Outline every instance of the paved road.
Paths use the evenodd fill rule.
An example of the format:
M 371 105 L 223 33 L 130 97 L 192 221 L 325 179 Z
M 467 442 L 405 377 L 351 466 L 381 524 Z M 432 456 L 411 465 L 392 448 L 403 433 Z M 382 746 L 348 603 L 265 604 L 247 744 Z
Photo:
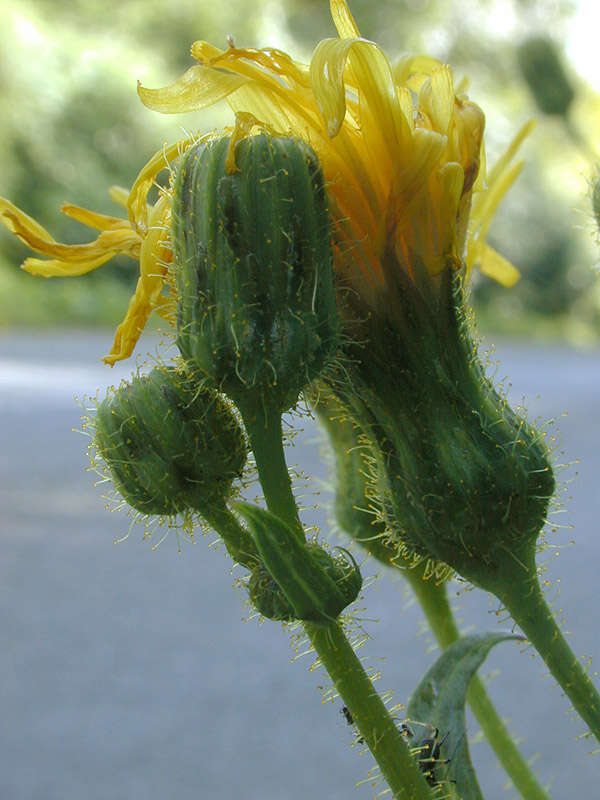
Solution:
M 92 473 L 86 471 L 85 438 L 70 431 L 79 426 L 80 411 L 73 399 L 118 379 L 121 374 L 98 365 L 97 357 L 107 350 L 109 334 L 70 333 L 65 335 L 0 335 L 0 495 L 2 556 L 0 560 L 0 799 L 5 800 L 197 800 L 201 798 L 280 800 L 371 798 L 375 792 L 369 784 L 354 788 L 372 766 L 368 755 L 358 756 L 337 705 L 321 704 L 318 686 L 326 681 L 320 673 L 309 673 L 309 657 L 291 663 L 290 636 L 274 624 L 244 621 L 247 610 L 223 554 L 209 547 L 210 537 L 179 548 L 172 535 L 154 552 L 137 527 L 120 546 L 112 542 L 128 530 L 125 514 L 107 512 Z M 600 560 L 598 475 L 600 471 L 600 352 L 576 353 L 567 349 L 503 344 L 497 351 L 503 362 L 497 376 L 511 375 L 513 397 L 526 396 L 533 416 L 555 418 L 562 435 L 563 463 L 578 458 L 577 478 L 568 486 L 566 512 L 554 519 L 575 529 L 561 529 L 551 541 L 568 545 L 549 564 L 548 576 L 562 592 L 556 606 L 563 608 L 575 652 L 599 659 L 597 567 Z M 537 765 L 554 798 L 596 796 L 600 761 L 587 755 L 592 744 L 574 740 L 583 727 L 568 717 L 568 705 L 538 660 L 507 643 L 492 653 L 484 669 L 501 671 L 490 688 L 529 757 L 541 752 Z M 398 701 L 407 698 L 417 679 L 434 658 L 428 635 L 416 635 L 421 615 L 403 594 L 400 579 L 386 576 L 364 589 L 365 627 L 372 637 L 362 653 L 382 671 L 381 688 L 395 688 Z M 465 629 L 498 629 L 494 603 L 478 592 L 454 586 Z M 513 797 L 502 789 L 504 777 L 484 743 L 472 746 L 487 800 Z M 326 478 L 311 424 L 290 455 L 305 470 Z M 373 576 L 377 567 L 366 562 L 362 572 Z M 307 515 L 324 525 L 324 514 Z

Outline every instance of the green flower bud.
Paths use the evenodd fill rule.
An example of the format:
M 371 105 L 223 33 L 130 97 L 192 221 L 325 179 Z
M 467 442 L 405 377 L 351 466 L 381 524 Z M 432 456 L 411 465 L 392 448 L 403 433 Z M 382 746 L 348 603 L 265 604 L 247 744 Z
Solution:
M 285 621 L 296 619 L 326 626 L 333 622 L 342 611 L 358 597 L 362 584 L 362 578 L 357 564 L 349 553 L 340 549 L 337 555 L 331 555 L 315 542 L 300 542 L 295 532 L 276 517 L 261 509 L 247 504 L 237 503 L 236 508 L 246 519 L 251 529 L 263 562 L 252 574 L 249 584 L 250 599 L 260 613 L 267 618 Z
M 557 47 L 551 40 L 544 36 L 535 36 L 528 39 L 519 46 L 517 53 L 518 60 L 521 72 L 540 110 L 549 115 L 566 116 L 575 97 L 575 93 L 563 67 Z
M 97 407 L 94 446 L 107 465 L 117 489 L 132 507 L 148 515 L 175 515 L 189 508 L 210 515 L 214 506 L 220 506 L 229 498 L 233 481 L 241 476 L 247 457 L 247 444 L 245 435 L 229 402 L 214 390 L 201 389 L 185 374 L 172 367 L 156 367 L 147 375 L 135 376 L 130 383 L 124 382 Z
M 308 145 L 296 139 L 259 135 L 239 140 L 234 150 L 236 169 L 228 172 L 228 153 L 234 142 L 228 137 L 196 144 L 183 155 L 174 187 L 172 232 L 178 305 L 178 346 L 184 357 L 219 388 L 239 403 L 250 394 L 283 412 L 295 403 L 299 393 L 320 371 L 337 344 L 338 320 L 334 291 L 329 219 L 323 175 L 317 157 Z
M 377 462 L 379 505 L 388 525 L 388 541 L 395 544 L 400 554 L 443 562 L 473 582 L 491 590 L 500 565 L 530 563 L 555 485 L 549 455 L 543 436 L 511 408 L 486 377 L 464 317 L 462 291 L 459 275 L 446 270 L 428 297 L 407 280 L 402 310 L 393 320 L 384 314 L 370 318 L 366 357 L 357 345 L 352 352 L 351 385 L 345 376 L 333 388 L 370 437 Z

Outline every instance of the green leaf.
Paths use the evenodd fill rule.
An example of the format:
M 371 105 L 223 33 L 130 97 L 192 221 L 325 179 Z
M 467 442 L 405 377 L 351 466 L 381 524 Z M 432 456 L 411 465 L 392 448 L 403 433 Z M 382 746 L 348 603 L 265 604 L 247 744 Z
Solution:
M 410 698 L 407 708 L 409 724 L 407 731 L 411 748 L 422 748 L 416 757 L 420 758 L 423 770 L 429 772 L 428 779 L 432 784 L 448 781 L 447 790 L 463 800 L 484 800 L 470 759 L 466 728 L 465 708 L 468 687 L 471 679 L 494 645 L 510 639 L 523 640 L 522 636 L 506 633 L 489 633 L 463 637 L 448 647 L 426 674 Z

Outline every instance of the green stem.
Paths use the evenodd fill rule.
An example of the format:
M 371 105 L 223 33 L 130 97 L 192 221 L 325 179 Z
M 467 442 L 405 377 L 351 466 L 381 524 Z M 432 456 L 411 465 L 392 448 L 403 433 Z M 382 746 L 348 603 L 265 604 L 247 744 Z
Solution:
M 265 500 L 268 510 L 298 532 L 299 538 L 304 541 L 304 531 L 299 517 L 284 453 L 281 419 L 281 414 L 265 406 L 258 409 L 255 404 L 249 403 L 245 405 L 238 404 L 248 434 Z
M 304 623 L 309 639 L 343 700 L 355 720 L 357 727 L 379 766 L 395 797 L 405 800 L 431 800 L 433 795 L 415 759 L 352 648 L 338 622 L 324 628 L 310 623 Z M 304 535 L 293 493 L 283 449 L 281 425 L 281 417 L 266 409 L 257 414 L 253 407 L 242 407 L 238 404 L 249 436 L 268 510 L 291 527 L 298 530 L 304 541 Z
M 518 791 L 526 800 L 548 800 L 548 795 L 540 785 L 535 776 L 514 743 L 507 729 L 492 703 L 480 678 L 476 675 L 472 678 L 467 698 L 470 706 L 487 740 Z M 404 573 L 422 607 L 428 622 L 440 646 L 445 649 L 458 639 L 460 635 L 449 603 L 445 584 L 436 584 L 431 580 L 423 581 L 422 568 L 418 567 Z
M 546 602 L 538 580 L 534 555 L 526 560 L 522 558 L 522 568 L 515 568 L 515 561 L 507 556 L 507 562 L 498 570 L 498 574 L 488 587 L 501 601 L 545 662 L 554 677 L 598 741 L 600 741 L 600 695 L 580 662 L 570 648 Z
M 350 712 L 359 731 L 368 746 L 392 792 L 393 797 L 408 800 L 426 800 L 434 796 L 408 746 L 378 694 L 340 626 L 337 622 L 326 628 L 305 623 L 305 628 L 321 662 L 331 678 L 339 694 Z
M 223 502 L 212 506 L 209 510 L 203 511 L 203 516 L 208 523 L 219 535 L 223 540 L 228 551 L 233 560 L 251 570 L 260 560 L 254 540 L 250 534 Z

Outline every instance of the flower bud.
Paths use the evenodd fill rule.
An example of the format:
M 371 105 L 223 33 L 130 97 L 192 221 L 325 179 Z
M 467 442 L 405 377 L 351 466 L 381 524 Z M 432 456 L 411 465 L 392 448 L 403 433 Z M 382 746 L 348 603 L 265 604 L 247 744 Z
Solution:
M 575 92 L 564 70 L 556 45 L 548 38 L 544 36 L 535 36 L 528 39 L 520 45 L 517 52 L 519 65 L 523 76 L 540 110 L 549 115 L 566 116 L 575 96 Z
M 267 618 L 285 621 L 296 619 L 326 626 L 333 622 L 342 611 L 358 597 L 362 584 L 362 578 L 358 566 L 348 551 L 341 551 L 335 557 L 326 551 L 316 542 L 300 542 L 295 532 L 272 514 L 254 506 L 238 503 L 235 508 L 246 518 L 264 563 L 253 571 L 249 584 L 250 599 L 259 612 Z
M 225 398 L 213 390 L 200 389 L 187 375 L 172 367 L 156 367 L 147 375 L 137 375 L 129 382 L 124 382 L 98 406 L 95 421 L 95 448 L 108 466 L 117 489 L 132 507 L 148 515 L 175 515 L 187 509 L 210 513 L 213 506 L 220 505 L 229 498 L 233 481 L 241 476 L 247 457 L 247 444 L 245 435 L 231 406 Z
M 303 387 L 319 373 L 337 343 L 338 321 L 334 291 L 329 219 L 323 175 L 316 156 L 308 145 L 296 139 L 259 135 L 241 139 L 234 148 L 236 170 L 228 171 L 234 140 L 228 137 L 197 143 L 183 155 L 174 187 L 172 232 L 178 305 L 178 346 L 184 357 L 236 402 L 251 392 L 283 412 L 292 406 Z

